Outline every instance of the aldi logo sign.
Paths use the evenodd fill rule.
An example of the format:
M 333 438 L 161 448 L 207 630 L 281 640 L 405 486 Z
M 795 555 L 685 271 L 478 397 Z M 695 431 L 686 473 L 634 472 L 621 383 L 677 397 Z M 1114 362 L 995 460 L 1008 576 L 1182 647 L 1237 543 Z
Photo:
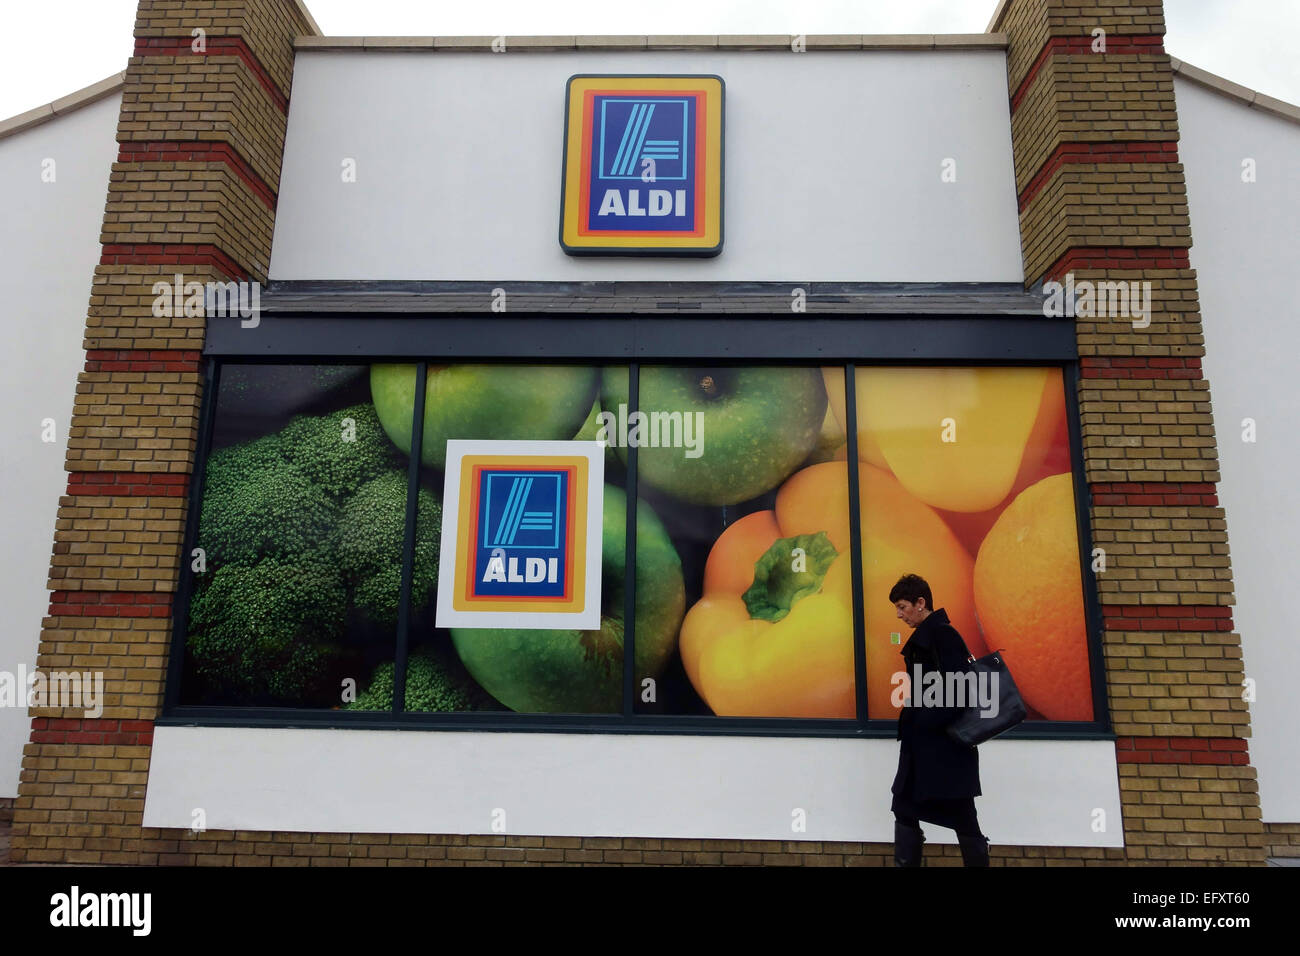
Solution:
M 723 80 L 716 76 L 571 76 L 567 89 L 560 242 L 570 255 L 631 255 L 710 256 L 720 253 L 722 241 Z
M 447 446 L 437 623 L 438 627 L 579 628 L 599 628 L 601 543 L 604 450 L 595 442 L 497 441 L 448 441 Z
M 573 467 L 513 469 L 481 465 L 475 468 L 471 481 L 472 509 L 478 516 L 477 526 L 470 535 L 475 574 L 469 592 L 474 596 L 505 596 L 562 597 L 568 589 L 572 561 L 568 523 L 573 511 Z

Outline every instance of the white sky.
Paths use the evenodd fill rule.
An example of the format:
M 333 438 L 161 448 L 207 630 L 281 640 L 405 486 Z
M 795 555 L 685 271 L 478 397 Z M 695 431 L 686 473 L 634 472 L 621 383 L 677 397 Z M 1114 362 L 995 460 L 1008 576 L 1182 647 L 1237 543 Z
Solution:
M 327 35 L 719 34 L 906 33 L 982 33 L 991 17 L 997 0 L 657 0 L 650 4 L 617 4 L 602 0 L 476 0 L 469 4 L 416 0 L 307 0 L 309 9 Z M 132 32 L 137 0 L 47 0 L 44 4 L 12 1 L 0 15 L 0 119 L 51 101 L 123 69 L 133 46 Z M 1165 0 L 1168 51 L 1181 59 L 1243 85 L 1294 103 L 1300 103 L 1300 57 L 1294 43 L 1300 32 L 1300 0 Z

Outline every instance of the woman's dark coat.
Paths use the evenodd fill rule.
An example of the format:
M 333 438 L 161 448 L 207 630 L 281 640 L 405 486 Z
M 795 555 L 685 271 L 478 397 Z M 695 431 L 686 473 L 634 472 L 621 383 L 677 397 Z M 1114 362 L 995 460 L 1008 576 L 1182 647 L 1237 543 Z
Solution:
M 916 800 L 968 798 L 981 795 L 977 749 L 954 741 L 945 734 L 944 728 L 961 713 L 962 707 L 903 706 L 900 714 L 897 737 L 901 741 L 899 765 L 892 791 Z M 969 654 L 960 634 L 952 627 L 943 608 L 934 611 L 916 627 L 901 651 L 912 686 L 911 693 L 915 702 L 920 703 L 925 684 L 916 682 L 914 665 L 920 664 L 922 682 L 930 671 L 963 671 Z M 913 773 L 911 791 L 906 789 L 909 767 Z

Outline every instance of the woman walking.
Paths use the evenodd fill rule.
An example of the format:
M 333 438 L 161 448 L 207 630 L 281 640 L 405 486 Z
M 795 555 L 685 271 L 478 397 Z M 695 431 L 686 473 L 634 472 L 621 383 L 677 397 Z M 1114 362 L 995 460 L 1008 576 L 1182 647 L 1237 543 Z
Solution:
M 920 824 L 921 820 L 955 830 L 965 866 L 989 866 L 988 840 L 980 831 L 973 797 L 981 795 L 977 748 L 959 743 L 946 735 L 944 728 L 963 711 L 961 706 L 922 706 L 922 689 L 934 680 L 926 676 L 937 671 L 941 680 L 949 673 L 963 671 L 970 653 L 943 608 L 935 609 L 929 584 L 916 574 L 906 574 L 894 585 L 889 596 L 899 618 L 914 630 L 901 651 L 912 686 L 912 698 L 901 710 L 896 738 L 901 741 L 898 770 L 892 787 L 895 822 L 895 865 L 920 867 L 924 837 Z M 942 699 L 941 704 L 950 705 L 956 702 Z M 952 686 L 945 679 L 940 687 Z

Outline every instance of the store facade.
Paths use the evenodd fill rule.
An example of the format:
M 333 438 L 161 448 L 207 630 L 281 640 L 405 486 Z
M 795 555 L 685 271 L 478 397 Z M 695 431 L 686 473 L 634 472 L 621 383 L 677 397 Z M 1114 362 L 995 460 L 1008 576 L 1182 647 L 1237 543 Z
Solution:
M 297 4 L 247 1 L 232 23 L 195 1 L 179 11 L 143 1 L 129 67 L 68 460 L 41 663 L 104 666 L 108 686 L 102 718 L 36 709 L 16 808 L 14 858 L 31 861 L 260 863 L 511 862 L 883 863 L 889 860 L 901 624 L 887 596 L 900 573 L 922 573 L 975 654 L 1003 647 L 1031 712 L 1018 730 L 981 748 L 981 817 L 1002 862 L 1263 862 L 1266 840 L 1246 744 L 1249 728 L 1205 379 L 1172 78 L 1159 8 L 1106 4 L 1082 13 L 1047 0 L 1006 3 L 986 35 L 947 37 L 323 39 Z

